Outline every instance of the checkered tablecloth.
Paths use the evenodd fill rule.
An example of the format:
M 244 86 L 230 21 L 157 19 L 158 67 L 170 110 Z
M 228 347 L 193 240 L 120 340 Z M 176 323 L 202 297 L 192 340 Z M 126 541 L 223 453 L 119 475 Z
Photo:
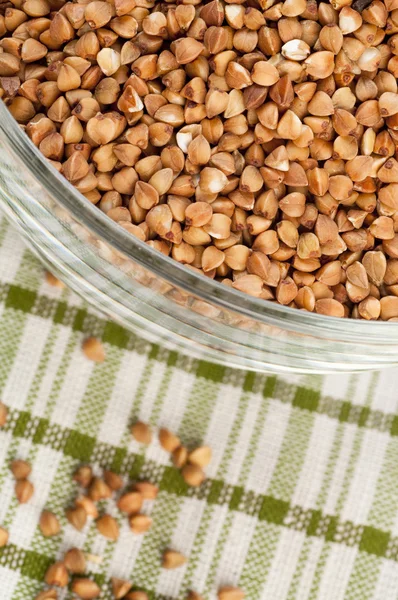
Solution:
M 398 600 L 398 370 L 356 375 L 320 376 L 290 376 L 260 375 L 211 365 L 151 345 L 99 316 L 72 293 L 46 284 L 41 266 L 6 223 L 0 222 L 0 397 L 9 408 L 9 421 L 0 434 L 0 523 L 10 531 L 10 543 L 0 551 L 0 600 L 31 600 L 43 587 L 43 577 L 48 565 L 74 545 L 102 558 L 100 563 L 90 563 L 90 575 L 101 585 L 103 600 L 111 598 L 110 577 L 129 578 L 137 589 L 146 589 L 151 599 L 184 600 L 190 588 L 213 600 L 221 585 L 240 585 L 248 600 Z M 120 514 L 121 534 L 116 544 L 103 539 L 91 521 L 80 534 L 69 525 L 63 513 L 77 493 L 71 474 L 82 462 L 112 469 L 130 480 L 148 479 L 159 484 L 160 494 L 149 510 L 155 523 L 145 537 L 134 536 Z M 210 444 L 214 456 L 204 485 L 198 489 L 188 488 L 157 440 L 146 450 L 131 438 L 128 426 L 138 418 L 151 424 L 154 429 L 164 426 L 179 434 L 186 445 Z M 27 505 L 17 505 L 9 462 L 16 457 L 31 461 L 35 495 Z M 107 357 L 103 364 L 93 364 L 82 355 L 81 344 L 86 335 L 96 335 L 104 341 Z M 62 523 L 62 533 L 54 538 L 43 538 L 37 520 L 44 507 L 56 512 Z M 161 569 L 161 554 L 167 546 L 183 552 L 189 559 L 186 565 L 174 572 Z M 66 589 L 59 598 L 73 598 Z M 117 516 L 113 504 L 106 509 Z

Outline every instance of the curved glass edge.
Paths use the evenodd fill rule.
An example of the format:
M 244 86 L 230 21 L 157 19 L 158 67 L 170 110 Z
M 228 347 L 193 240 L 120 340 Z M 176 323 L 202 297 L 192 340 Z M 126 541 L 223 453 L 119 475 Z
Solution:
M 341 361 L 322 360 L 322 356 L 315 357 L 311 360 L 307 359 L 306 363 L 289 361 L 285 364 L 261 360 L 229 351 L 224 347 L 222 351 L 218 348 L 207 343 L 201 343 L 179 333 L 175 333 L 171 339 L 168 331 L 166 331 L 154 321 L 150 322 L 136 313 L 132 321 L 131 314 L 127 320 L 116 310 L 114 304 L 96 290 L 89 286 L 83 279 L 77 288 L 75 275 L 70 275 L 63 265 L 56 268 L 39 249 L 30 243 L 27 243 L 40 259 L 54 274 L 62 279 L 82 297 L 87 300 L 96 299 L 95 305 L 115 320 L 138 336 L 143 338 L 152 343 L 159 343 L 170 350 L 182 352 L 200 360 L 204 360 L 231 368 L 273 374 L 284 374 L 293 372 L 303 374 L 322 374 L 356 372 L 367 372 L 372 369 L 386 369 L 398 364 L 398 357 L 389 359 L 392 362 L 374 364 L 355 362 L 348 364 L 341 355 Z
M 32 176 L 54 196 L 61 207 L 68 211 L 95 235 L 102 238 L 116 250 L 170 283 L 198 296 L 206 301 L 269 325 L 287 325 L 291 331 L 324 337 L 336 335 L 340 341 L 359 341 L 385 338 L 387 323 L 335 318 L 299 310 L 255 298 L 220 284 L 202 275 L 189 270 L 183 265 L 160 253 L 121 228 L 96 207 L 88 202 L 75 188 L 52 167 L 15 121 L 2 101 L 0 101 L 0 131 L 4 143 L 19 156 Z M 398 322 L 388 323 L 389 335 L 389 342 L 398 341 Z

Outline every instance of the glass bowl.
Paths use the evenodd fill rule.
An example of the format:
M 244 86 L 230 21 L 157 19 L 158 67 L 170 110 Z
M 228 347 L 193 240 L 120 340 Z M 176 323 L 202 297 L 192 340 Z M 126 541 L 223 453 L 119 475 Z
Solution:
M 4 104 L 0 101 L 0 205 L 6 216 L 18 229 L 28 244 L 53 273 L 89 302 L 128 329 L 149 340 L 200 358 L 230 366 L 266 372 L 295 372 L 310 373 L 355 371 L 377 369 L 398 364 L 398 323 L 370 322 L 327 317 L 257 299 L 220 284 L 187 268 L 153 249 L 120 227 L 78 193 L 44 158 L 10 115 Z

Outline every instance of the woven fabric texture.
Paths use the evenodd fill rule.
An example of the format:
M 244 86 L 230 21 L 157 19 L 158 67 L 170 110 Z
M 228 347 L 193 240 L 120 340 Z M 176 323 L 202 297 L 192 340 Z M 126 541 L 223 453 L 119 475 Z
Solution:
M 9 420 L 0 433 L 0 524 L 10 531 L 10 543 L 0 550 L 0 600 L 31 600 L 43 587 L 45 569 L 73 545 L 102 558 L 100 563 L 89 562 L 89 573 L 101 587 L 101 600 L 111 600 L 110 577 L 132 580 L 134 588 L 146 590 L 151 599 L 185 600 L 188 590 L 196 590 L 207 600 L 214 600 L 219 586 L 240 585 L 249 600 L 394 600 L 398 599 L 398 370 L 339 376 L 261 375 L 207 364 L 149 344 L 99 316 L 72 293 L 46 284 L 42 267 L 4 220 L 0 222 L 0 397 L 9 408 Z M 153 528 L 144 536 L 135 536 L 110 500 L 100 506 L 118 518 L 122 534 L 116 544 L 101 537 L 92 521 L 79 533 L 68 524 L 64 512 L 78 493 L 71 474 L 81 463 L 92 463 L 99 474 L 104 467 L 124 475 L 128 482 L 145 478 L 160 485 L 159 498 L 144 508 L 153 518 Z M 205 442 L 214 449 L 206 482 L 198 489 L 189 488 L 156 440 L 147 450 L 132 439 L 128 428 L 137 417 L 155 428 L 164 426 L 177 433 L 189 448 Z M 32 465 L 33 497 L 27 505 L 17 505 L 9 463 L 15 458 L 27 459 Z M 81 352 L 81 342 L 88 335 L 96 335 L 104 341 L 107 357 L 103 364 L 93 364 Z M 44 507 L 57 513 L 62 524 L 62 532 L 54 538 L 43 538 L 37 523 Z M 185 566 L 170 572 L 161 568 L 161 554 L 167 546 L 183 552 L 189 559 Z M 58 596 L 63 600 L 74 596 L 66 589 Z

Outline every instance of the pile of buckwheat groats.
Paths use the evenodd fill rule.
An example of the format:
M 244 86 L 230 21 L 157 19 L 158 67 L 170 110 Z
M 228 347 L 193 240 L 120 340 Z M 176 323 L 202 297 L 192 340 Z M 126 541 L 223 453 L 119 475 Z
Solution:
M 385 320 L 398 319 L 398 166 L 396 155 L 398 139 L 398 0 L 333 0 L 331 4 L 313 0 L 183 1 L 176 3 L 145 0 L 76 1 L 50 0 L 0 0 L 0 96 L 42 154 L 88 199 L 131 234 L 174 259 L 227 285 L 257 297 L 325 315 Z
M 148 481 L 126 482 L 123 475 L 104 469 L 99 477 L 91 466 L 86 464 L 79 467 L 72 476 L 79 488 L 72 506 L 66 509 L 65 514 L 67 520 L 77 531 L 82 531 L 90 520 L 94 520 L 97 531 L 110 542 L 116 542 L 119 537 L 119 527 L 120 517 L 116 518 L 98 507 L 98 503 L 106 500 L 114 503 L 114 511 L 122 514 L 128 521 L 132 534 L 143 535 L 151 528 L 152 518 L 146 513 L 147 505 L 155 501 L 159 490 L 156 485 Z M 150 600 L 146 591 L 134 590 L 132 582 L 113 577 L 101 587 L 88 572 L 91 564 L 102 563 L 101 556 L 91 554 L 73 546 L 65 552 L 62 558 L 50 565 L 45 574 L 44 581 L 46 587 L 33 600 L 57 600 L 59 591 L 64 589 L 68 586 L 73 595 L 83 600 L 96 600 L 105 589 L 111 589 L 112 600 Z M 161 428 L 158 433 L 159 442 L 162 448 L 171 454 L 172 461 L 175 467 L 181 470 L 182 477 L 189 486 L 197 487 L 206 479 L 204 470 L 211 461 L 212 452 L 209 446 L 200 446 L 190 451 L 182 444 L 178 436 L 165 428 Z M 24 504 L 30 501 L 34 493 L 34 486 L 28 478 L 31 473 L 31 466 L 26 460 L 16 459 L 10 463 L 10 470 L 15 480 L 15 493 L 18 503 Z M 61 524 L 57 515 L 48 510 L 43 510 L 38 524 L 42 535 L 47 538 L 56 536 L 62 532 Z M 165 548 L 162 552 L 162 568 L 167 569 L 177 569 L 186 564 L 188 558 L 175 549 Z M 153 442 L 153 432 L 146 423 L 137 420 L 131 428 L 132 435 L 137 442 L 147 446 Z M 245 594 L 239 587 L 223 586 L 217 592 L 217 600 L 244 600 Z M 8 414 L 7 406 L 0 401 L 0 429 L 6 425 Z M 0 549 L 9 543 L 9 532 L 0 525 Z M 202 596 L 194 591 L 190 591 L 186 600 L 203 600 Z

